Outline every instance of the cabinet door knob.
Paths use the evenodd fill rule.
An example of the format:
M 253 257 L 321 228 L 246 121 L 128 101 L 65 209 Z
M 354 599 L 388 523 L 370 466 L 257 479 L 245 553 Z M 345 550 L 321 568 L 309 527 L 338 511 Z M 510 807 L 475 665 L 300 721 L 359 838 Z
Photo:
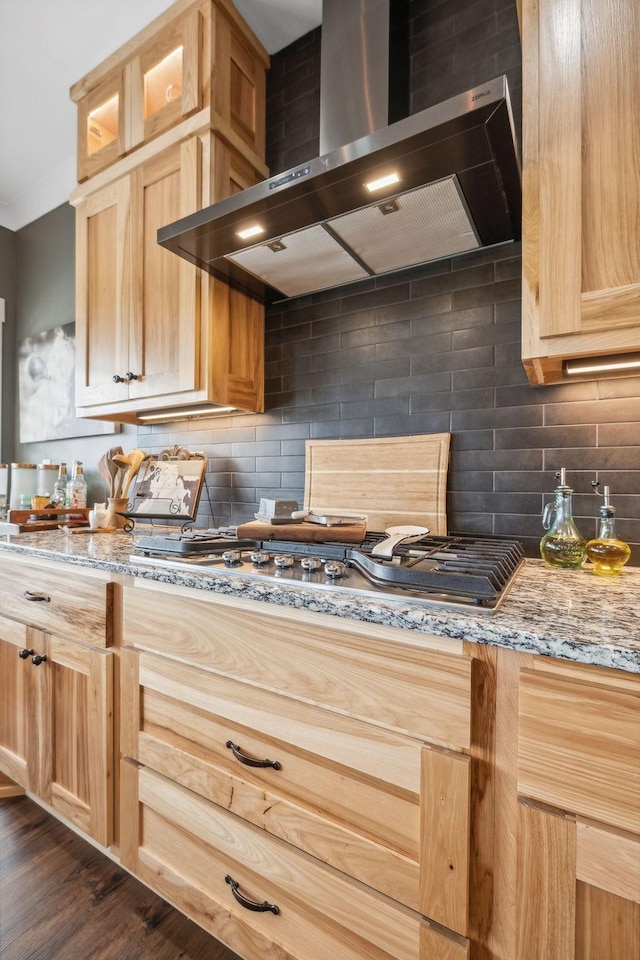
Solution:
M 231 750 L 235 758 L 245 765 L 256 768 L 266 768 L 270 767 L 276 770 L 280 770 L 281 766 L 280 762 L 266 759 L 260 760 L 252 758 L 242 753 L 239 747 L 229 740 L 226 743 L 226 747 Z
M 47 655 L 36 655 L 32 657 L 32 664 L 36 666 L 40 665 L 42 663 L 47 661 Z
M 125 378 L 115 373 L 112 377 L 113 382 L 116 383 L 121 383 L 125 382 Z
M 140 379 L 140 375 L 134 374 L 133 372 L 129 371 L 125 374 L 125 380 L 129 382 L 136 380 L 136 381 Z
M 34 649 L 30 648 L 31 649 L 22 648 L 18 653 L 18 655 L 21 659 L 26 660 L 35 653 Z
M 271 904 L 266 901 L 259 903 L 251 900 L 243 896 L 239 890 L 239 884 L 229 875 L 225 875 L 225 882 L 229 884 L 233 895 L 237 902 L 246 909 L 256 912 L 271 912 L 275 915 L 279 914 L 279 908 L 276 904 Z
M 50 597 L 45 594 L 41 592 L 31 591 L 27 590 L 23 593 L 26 600 L 36 602 L 51 602 Z

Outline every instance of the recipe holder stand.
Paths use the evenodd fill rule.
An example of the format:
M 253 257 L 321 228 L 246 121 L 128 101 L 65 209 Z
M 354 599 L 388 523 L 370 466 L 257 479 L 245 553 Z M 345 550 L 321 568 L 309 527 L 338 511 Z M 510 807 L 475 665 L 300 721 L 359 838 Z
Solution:
M 132 532 L 137 521 L 182 521 L 182 530 L 195 521 L 203 487 L 206 491 L 207 500 L 212 513 L 211 502 L 206 477 L 207 456 L 203 453 L 190 451 L 186 448 L 175 445 L 158 454 L 146 455 L 134 479 L 131 493 L 118 509 L 117 505 L 113 511 L 114 525 L 125 532 Z

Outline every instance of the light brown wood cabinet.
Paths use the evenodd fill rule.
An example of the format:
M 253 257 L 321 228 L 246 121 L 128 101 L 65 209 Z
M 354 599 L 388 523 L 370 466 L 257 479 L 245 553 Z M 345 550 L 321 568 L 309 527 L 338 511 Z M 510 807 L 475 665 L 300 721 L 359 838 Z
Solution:
M 265 74 L 269 57 L 229 0 L 177 0 L 170 8 L 71 88 L 70 97 L 78 105 L 78 181 L 83 182 L 201 110 L 208 110 L 213 116 L 213 126 L 224 126 L 228 137 L 241 141 L 257 156 L 264 157 L 265 120 L 264 116 Z
M 156 244 L 157 229 L 264 179 L 264 78 L 268 58 L 228 0 L 178 3 L 75 87 L 71 95 L 78 100 L 81 132 L 91 127 L 96 90 L 110 92 L 114 86 L 122 90 L 119 130 L 126 131 L 125 146 L 114 155 L 116 140 L 88 155 L 87 137 L 79 139 L 79 168 L 91 176 L 75 190 L 70 200 L 76 207 L 76 403 L 80 416 L 134 423 L 144 423 L 143 416 L 181 409 L 185 415 L 220 406 L 252 411 L 263 410 L 264 308 Z M 175 91 L 177 97 L 161 104 L 152 91 Z
M 640 137 L 636 108 L 640 98 L 640 10 L 635 0 L 565 0 L 522 0 L 523 108 L 523 362 L 533 385 L 564 380 L 563 361 L 640 352 L 640 248 L 637 235 L 640 212 L 640 179 L 638 172 Z M 588 373 L 570 379 L 589 379 Z
M 144 411 L 208 402 L 253 410 L 261 409 L 263 394 L 263 308 L 160 247 L 155 240 L 158 227 L 204 205 L 203 197 L 213 196 L 221 179 L 217 162 L 228 160 L 228 147 L 208 131 L 169 147 L 133 169 L 131 173 L 90 194 L 78 205 L 76 249 L 77 291 L 76 315 L 78 358 L 75 402 L 84 415 L 135 423 Z M 242 176 L 235 168 L 227 176 L 225 195 L 233 189 L 232 176 Z
M 637 675 L 411 631 L 404 631 L 143 579 L 115 583 L 102 571 L 9 554 L 0 556 L 0 771 L 73 825 L 110 847 L 125 867 L 243 957 L 288 960 L 595 960 L 636 960 L 640 946 L 640 679 Z M 113 729 L 119 733 L 119 766 L 112 766 Z
M 123 651 L 122 741 L 121 850 L 124 865 L 245 957 L 271 956 L 276 943 L 295 958 L 368 957 L 425 960 L 468 956 L 471 759 L 472 660 L 461 653 L 443 653 L 342 623 L 332 628 L 321 618 L 261 610 L 256 603 L 235 602 L 141 581 L 123 592 L 123 636 L 136 649 Z M 279 912 L 249 910 L 243 899 L 276 905 Z
M 0 624 L 0 769 L 14 781 L 47 803 L 49 807 L 106 847 L 112 840 L 113 821 L 113 654 L 106 650 L 108 578 L 74 573 L 73 582 L 49 564 L 22 563 L 19 558 L 1 559 L 0 569 L 3 585 Z M 20 595 L 11 596 L 16 583 L 20 582 Z M 103 599 L 101 612 L 96 606 L 99 595 Z M 44 610 L 51 612 L 49 623 Z
M 535 669 L 522 670 L 520 687 L 518 777 L 519 794 L 518 834 L 517 960 L 635 960 L 640 946 L 640 690 L 636 677 L 603 670 L 559 667 L 540 659 Z

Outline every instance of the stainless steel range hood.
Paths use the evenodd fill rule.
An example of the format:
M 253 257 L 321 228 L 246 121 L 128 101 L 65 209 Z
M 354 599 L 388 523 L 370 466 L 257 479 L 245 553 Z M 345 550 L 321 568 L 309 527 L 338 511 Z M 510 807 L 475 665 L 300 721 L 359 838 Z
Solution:
M 373 130 L 314 159 L 157 231 L 159 244 L 260 300 L 270 302 L 295 297 L 487 246 L 517 240 L 520 235 L 521 197 L 520 173 L 506 76 L 501 77 L 379 129 L 379 78 L 381 22 L 380 9 L 394 0 L 368 0 L 346 5 L 340 0 L 325 0 L 323 16 L 321 144 L 353 128 L 352 117 L 345 122 L 331 122 L 339 100 L 347 102 L 352 115 L 353 98 L 339 97 L 339 91 L 357 89 L 337 69 L 355 63 L 362 108 L 355 124 Z M 350 55 L 335 53 L 339 38 L 351 51 Z M 345 7 L 357 18 L 351 28 L 345 21 Z

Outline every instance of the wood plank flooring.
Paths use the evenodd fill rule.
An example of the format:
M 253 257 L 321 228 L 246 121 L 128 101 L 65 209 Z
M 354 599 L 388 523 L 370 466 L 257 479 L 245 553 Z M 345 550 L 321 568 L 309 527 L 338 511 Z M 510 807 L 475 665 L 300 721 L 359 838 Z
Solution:
M 0 957 L 4 960 L 166 960 L 240 960 L 237 956 L 137 881 L 115 863 L 25 796 L 0 801 Z

